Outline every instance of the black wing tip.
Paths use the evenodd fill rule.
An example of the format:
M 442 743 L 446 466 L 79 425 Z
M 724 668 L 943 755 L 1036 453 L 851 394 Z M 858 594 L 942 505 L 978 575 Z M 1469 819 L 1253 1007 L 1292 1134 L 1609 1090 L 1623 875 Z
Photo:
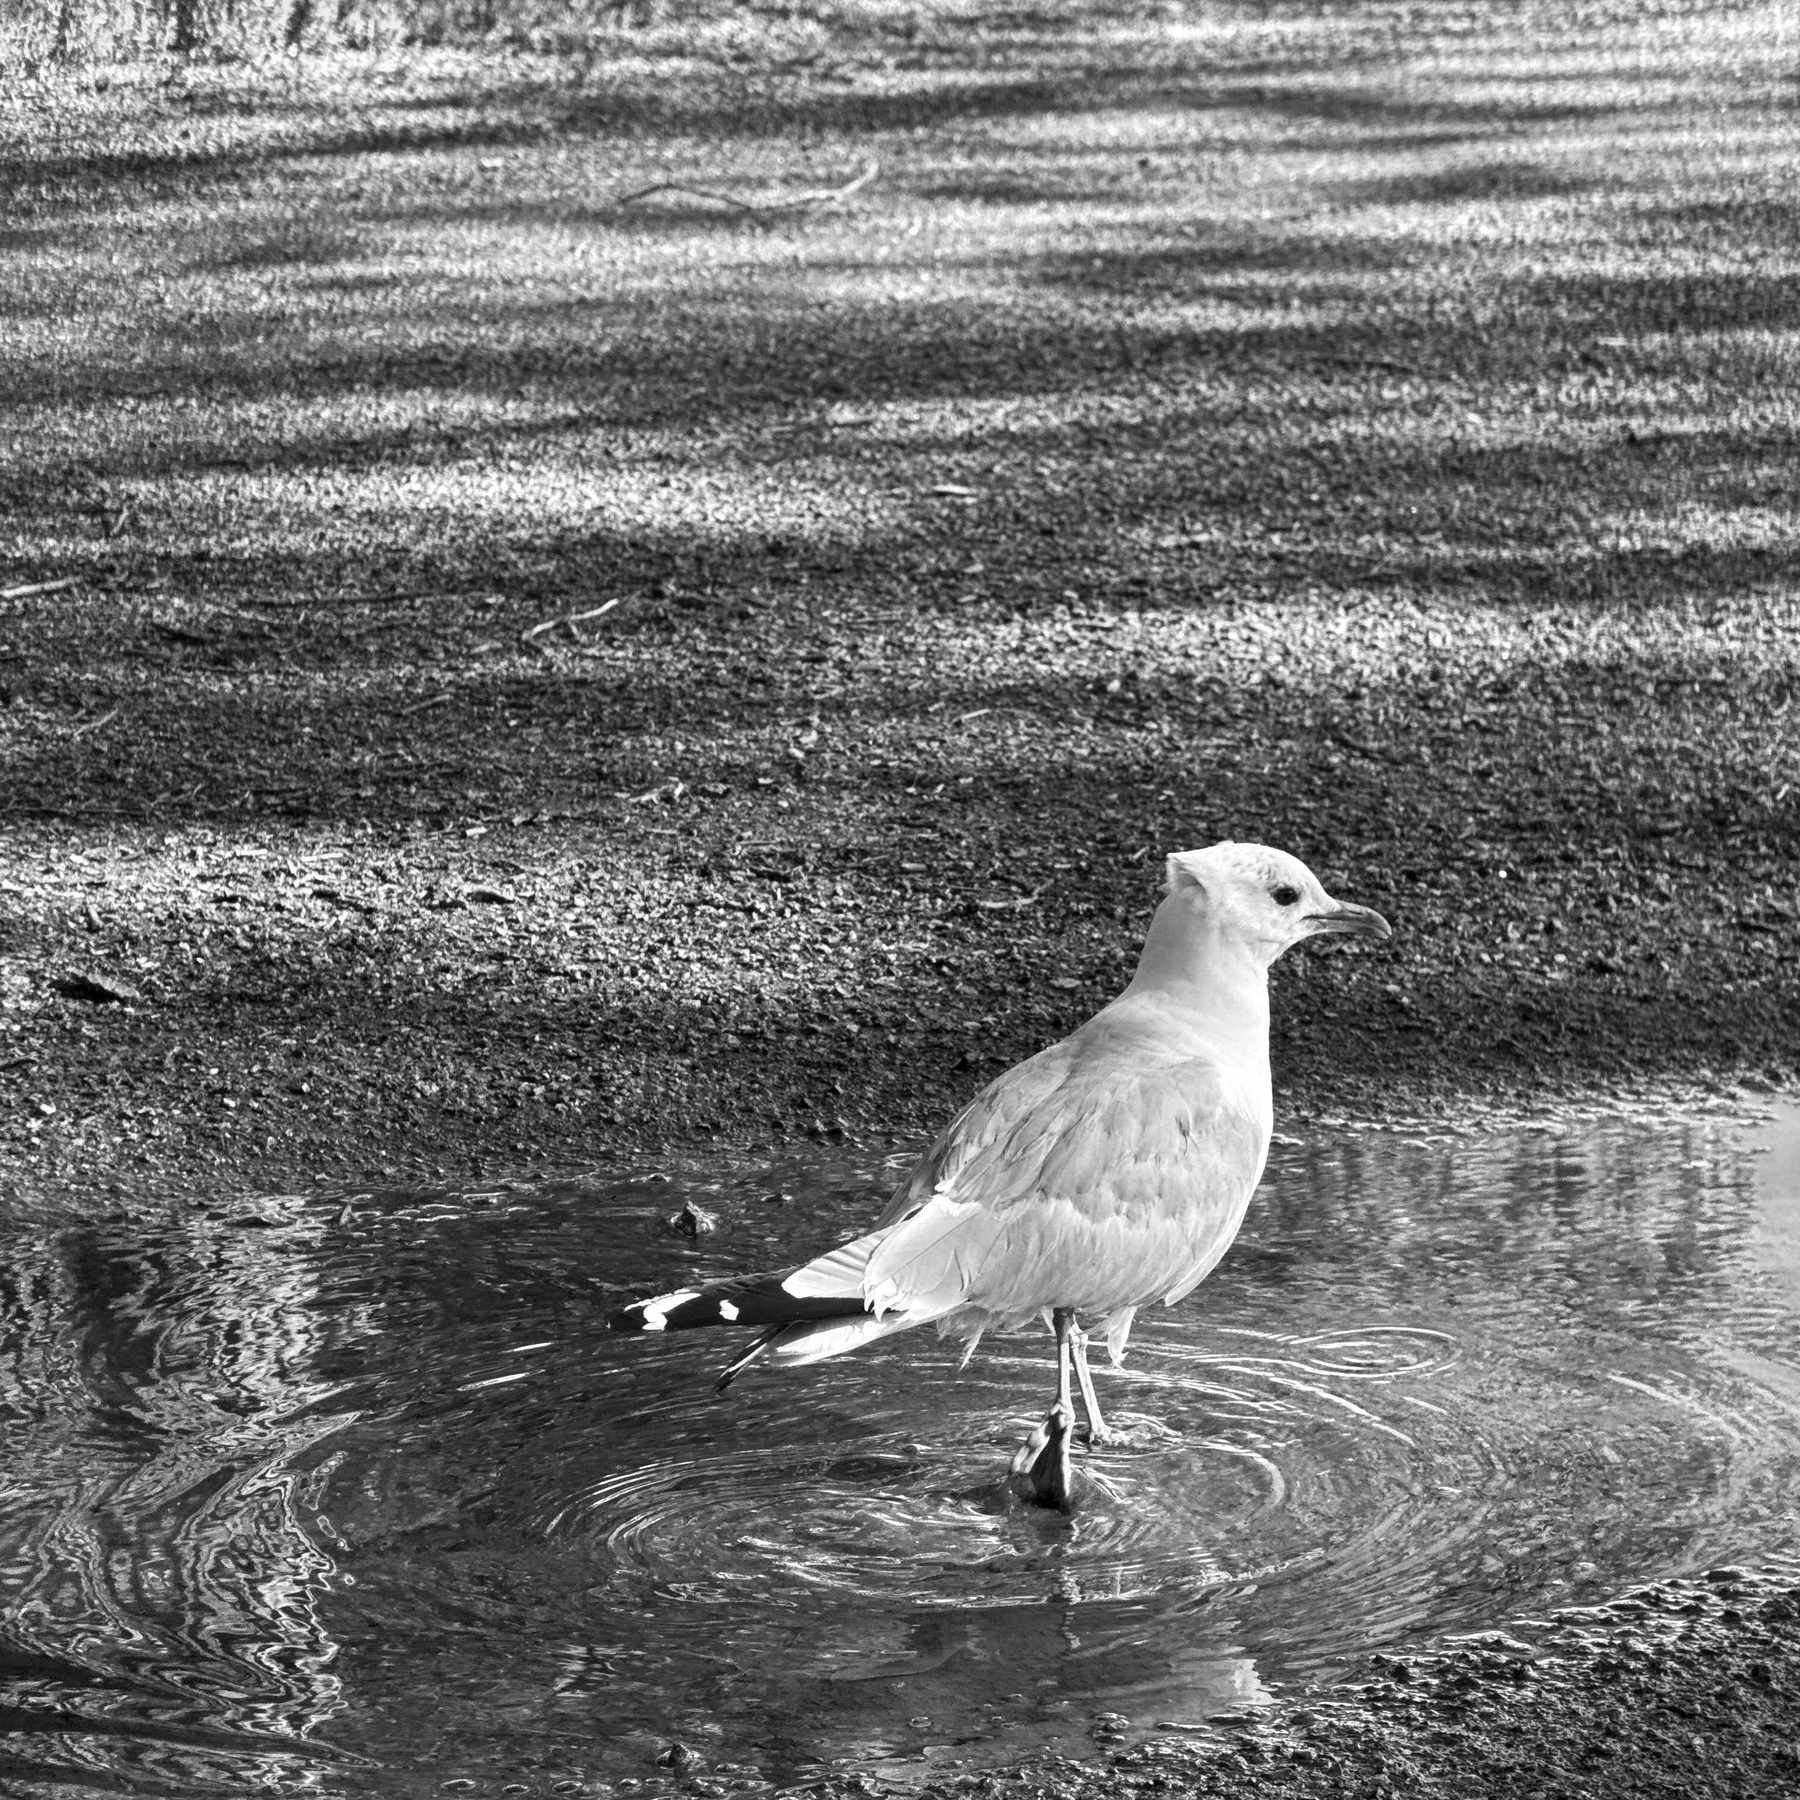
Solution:
M 658 1332 L 724 1325 L 761 1328 L 813 1320 L 859 1315 L 868 1309 L 862 1296 L 794 1296 L 781 1287 L 782 1275 L 769 1275 L 662 1293 L 630 1304 L 607 1315 L 607 1329 L 628 1332 Z
M 606 1322 L 609 1330 L 632 1332 L 653 1332 L 731 1322 L 732 1316 L 720 1303 L 729 1299 L 725 1293 L 699 1289 L 680 1289 L 654 1295 L 616 1310 L 608 1315 Z

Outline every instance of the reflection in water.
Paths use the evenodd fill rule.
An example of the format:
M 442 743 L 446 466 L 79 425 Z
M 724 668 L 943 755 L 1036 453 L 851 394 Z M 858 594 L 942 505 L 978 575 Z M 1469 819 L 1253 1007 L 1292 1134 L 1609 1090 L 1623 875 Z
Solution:
M 1788 1545 L 1800 1444 L 1800 1113 L 1773 1129 L 1768 1159 L 1729 1121 L 1593 1128 L 1471 1145 L 1350 1136 L 1279 1156 L 1238 1249 L 1191 1301 L 1142 1321 L 1127 1369 L 1103 1377 L 1134 1447 L 1084 1459 L 1082 1509 L 1069 1521 L 1017 1504 L 1000 1477 L 1048 1381 L 1047 1340 L 1006 1339 L 959 1374 L 951 1347 L 901 1338 L 847 1362 L 710 1389 L 727 1341 L 710 1333 L 649 1344 L 596 1329 L 617 1294 L 807 1254 L 866 1219 L 894 1172 L 880 1166 L 784 1167 L 774 1205 L 766 1169 L 704 1186 L 729 1228 L 703 1245 L 658 1238 L 653 1224 L 700 1181 L 263 1203 L 256 1213 L 12 1222 L 0 1299 L 0 1777 L 160 1791 L 422 1792 L 465 1770 L 659 1780 L 655 1755 L 677 1737 L 729 1774 L 776 1780 L 819 1758 L 922 1767 L 1088 1745 L 1097 1712 L 1190 1724 L 1358 1656 L 1681 1568 Z
M 310 1499 L 300 1459 L 337 1421 L 300 1416 L 327 1391 L 310 1368 L 323 1336 L 350 1323 L 321 1313 L 318 1279 L 306 1253 L 319 1242 L 314 1224 L 269 1216 L 144 1234 L 123 1223 L 37 1231 L 15 1223 L 0 1287 L 0 1420 L 6 1454 L 0 1468 L 0 1664 L 15 1776 L 43 1768 L 115 1774 L 147 1757 L 161 1775 L 216 1776 L 275 1749 L 314 1757 L 305 1744 L 341 1706 L 334 1645 L 317 1614 L 334 1566 L 304 1522 Z

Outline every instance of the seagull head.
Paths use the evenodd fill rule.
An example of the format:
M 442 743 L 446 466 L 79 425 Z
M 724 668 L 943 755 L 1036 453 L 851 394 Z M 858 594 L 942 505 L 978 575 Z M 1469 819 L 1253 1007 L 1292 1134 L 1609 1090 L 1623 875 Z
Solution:
M 1266 846 L 1228 841 L 1170 856 L 1167 862 L 1169 899 L 1206 932 L 1239 944 L 1266 968 L 1293 945 L 1313 937 L 1336 935 L 1388 938 L 1391 929 L 1381 914 L 1368 907 L 1341 902 L 1329 895 L 1312 871 L 1296 857 Z

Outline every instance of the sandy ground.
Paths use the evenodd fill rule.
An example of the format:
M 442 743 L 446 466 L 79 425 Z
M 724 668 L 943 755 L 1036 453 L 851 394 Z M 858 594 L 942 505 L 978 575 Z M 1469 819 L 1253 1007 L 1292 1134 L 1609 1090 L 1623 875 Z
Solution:
M 1064 14 L 779 28 L 766 40 L 668 27 L 593 67 L 545 56 L 363 55 L 287 66 L 112 69 L 9 95 L 0 652 L 7 858 L 0 960 L 0 1127 L 13 1180 L 281 1185 L 625 1158 L 668 1136 L 927 1131 L 978 1081 L 1077 1022 L 1124 978 L 1168 849 L 1239 835 L 1288 846 L 1400 927 L 1381 954 L 1294 959 L 1279 978 L 1277 1069 L 1287 1117 L 1527 1110 L 1563 1099 L 1787 1081 L 1796 1060 L 1793 397 L 1795 135 L 1777 11 L 1760 8 L 1312 12 L 1304 7 L 1183 22 Z M 852 178 L 874 161 L 879 177 L 844 201 L 761 211 Z
M 1336 1118 L 1460 1121 L 1791 1085 L 1799 1062 L 1795 514 L 1796 132 L 1777 7 L 1463 7 L 892 15 L 651 31 L 595 59 L 454 51 L 80 72 L 5 93 L 0 561 L 0 1196 L 256 1190 L 631 1164 L 661 1144 L 922 1136 L 983 1080 L 1090 1013 L 1126 976 L 1168 850 L 1236 835 L 1286 846 L 1397 925 L 1391 945 L 1296 957 L 1278 971 L 1276 1064 L 1283 1128 Z M 1649 1672 L 1621 1663 L 1621 1719 L 1692 1705 L 1693 1769 L 1628 1722 L 1608 1738 L 1583 1676 L 1501 1690 L 1463 1736 L 1428 1706 L 1367 1695 L 1320 1759 L 1185 1752 L 1128 1780 L 1315 1791 L 1647 1793 L 1773 1791 L 1795 1666 L 1786 1614 L 1715 1608 Z
M 1221 1718 L 1214 1730 L 1117 1754 L 1104 1774 L 1055 1764 L 951 1784 L 943 1791 L 1079 1799 L 1125 1791 L 1260 1795 L 1603 1797 L 1607 1796 L 1788 1795 L 1800 1790 L 1792 1683 L 1800 1590 L 1792 1569 L 1780 1577 L 1722 1568 L 1699 1580 L 1656 1583 L 1603 1606 L 1570 1609 L 1459 1643 L 1439 1656 L 1373 1659 L 1365 1679 L 1319 1691 L 1257 1717 Z

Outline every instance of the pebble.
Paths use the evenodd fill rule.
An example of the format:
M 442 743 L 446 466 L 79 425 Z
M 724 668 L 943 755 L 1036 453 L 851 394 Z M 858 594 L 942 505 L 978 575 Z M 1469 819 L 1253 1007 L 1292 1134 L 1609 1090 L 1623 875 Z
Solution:
M 677 1212 L 662 1219 L 661 1228 L 666 1234 L 696 1238 L 716 1232 L 719 1227 L 719 1216 L 699 1206 L 690 1200 Z

